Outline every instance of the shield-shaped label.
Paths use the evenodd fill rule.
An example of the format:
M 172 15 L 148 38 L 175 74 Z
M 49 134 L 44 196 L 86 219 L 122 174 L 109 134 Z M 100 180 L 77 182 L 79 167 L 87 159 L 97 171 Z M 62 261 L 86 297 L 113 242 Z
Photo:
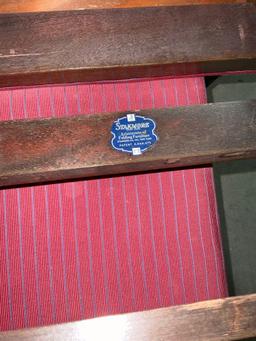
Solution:
M 155 123 L 152 119 L 139 115 L 135 112 L 136 113 L 127 113 L 126 116 L 120 118 L 113 123 L 111 131 L 113 137 L 111 141 L 112 147 L 117 150 L 124 152 L 130 153 L 133 155 L 140 155 L 153 145 L 158 140 L 157 136 L 154 131 L 156 127 Z

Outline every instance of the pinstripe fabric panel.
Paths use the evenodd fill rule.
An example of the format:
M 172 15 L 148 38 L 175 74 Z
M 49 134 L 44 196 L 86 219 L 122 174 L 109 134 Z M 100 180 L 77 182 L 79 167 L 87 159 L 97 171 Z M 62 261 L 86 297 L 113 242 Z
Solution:
M 142 310 L 226 296 L 227 292 L 211 167 L 186 170 L 101 179 L 5 190 L 0 190 L 0 329 L 5 330 L 69 321 L 103 315 Z M 206 101 L 203 78 L 173 79 L 169 79 L 43 87 L 0 91 L 0 114 L 2 120 L 70 115 L 144 108 L 154 108 L 201 103 Z

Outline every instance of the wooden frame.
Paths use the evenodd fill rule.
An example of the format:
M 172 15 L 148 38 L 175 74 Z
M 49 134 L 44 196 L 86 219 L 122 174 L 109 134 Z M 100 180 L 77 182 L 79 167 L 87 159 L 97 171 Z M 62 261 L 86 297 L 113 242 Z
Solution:
M 212 5 L 210 11 L 207 6 L 173 7 L 139 9 L 61 12 L 52 13 L 5 14 L 0 15 L 1 38 L 0 55 L 0 86 L 9 86 L 80 81 L 91 81 L 159 76 L 178 76 L 194 74 L 256 70 L 256 8 L 254 3 Z M 156 146 L 141 156 L 132 158 L 111 150 L 109 141 L 111 124 L 121 113 L 88 118 L 82 117 L 46 120 L 6 122 L 0 123 L 0 185 L 5 186 L 88 176 L 95 176 L 190 165 L 237 158 L 256 157 L 256 102 L 218 104 L 146 112 L 157 121 L 159 140 Z M 77 339 L 100 340 L 97 330 L 104 331 L 104 340 L 175 340 L 232 340 L 256 336 L 256 298 L 254 294 L 242 297 L 230 298 L 146 312 L 137 313 L 28 330 L 0 333 L 0 340 L 22 339 L 27 340 L 63 339 L 68 337 Z M 173 23 L 173 17 L 185 26 L 193 23 L 190 34 L 176 29 Z M 93 147 L 90 130 L 99 128 L 98 145 Z M 71 138 L 70 146 L 58 142 L 67 130 Z M 37 143 L 43 135 L 51 149 L 40 149 Z M 114 335 L 111 326 L 122 323 L 124 327 L 119 335 Z M 95 22 L 102 27 L 103 33 L 111 32 L 108 37 L 97 34 Z M 131 22 L 136 30 L 120 31 L 122 25 L 129 29 Z M 88 145 L 95 149 L 84 158 Z M 156 16 L 158 25 L 152 29 L 152 20 Z M 72 148 L 76 150 L 76 158 L 69 156 Z M 98 149 L 104 154 L 104 159 L 97 158 Z M 146 40 L 141 49 L 141 42 L 146 37 L 154 37 Z M 32 138 L 37 142 L 30 149 Z M 209 136 L 207 143 L 203 143 L 205 135 Z M 51 39 L 47 38 L 50 29 L 52 33 Z M 20 150 L 26 151 L 21 158 Z M 69 26 L 68 30 L 64 32 L 63 27 Z M 185 136 L 188 143 L 182 144 Z M 66 45 L 67 36 L 71 43 Z M 49 130 L 54 133 L 45 135 Z M 199 35 L 203 30 L 205 35 Z
M 135 313 L 104 317 L 95 319 L 52 326 L 0 333 L 0 340 L 19 340 L 30 341 L 35 340 L 39 341 L 48 340 L 60 341 L 64 340 L 109 341 L 172 341 L 225 340 L 236 340 L 255 336 L 256 316 L 256 293 L 254 295 L 200 302 L 192 304 Z
M 12 86 L 49 83 L 110 80 L 147 77 L 193 75 L 226 72 L 256 70 L 256 35 L 256 5 L 252 3 L 242 4 L 223 4 L 210 6 L 205 5 L 191 6 L 176 6 L 144 8 L 93 10 L 15 14 L 0 14 L 0 86 Z M 190 30 L 176 30 L 180 24 Z
M 73 0 L 69 1 L 63 0 L 47 0 L 43 1 L 39 0 L 11 0 L 13 1 L 0 0 L 0 13 L 29 12 L 39 12 L 71 10 L 96 9 L 100 8 L 104 9 L 109 8 L 109 9 L 116 8 L 128 8 L 149 7 L 170 6 L 210 4 L 233 3 L 240 3 L 253 2 L 250 0 L 181 0 L 106 0 Z
M 21 184 L 88 177 L 101 176 L 151 170 L 205 164 L 220 161 L 256 157 L 256 101 L 212 104 L 157 110 L 145 110 L 136 113 L 155 120 L 156 126 L 155 131 L 159 139 L 156 144 L 140 156 L 135 156 L 115 150 L 111 147 L 111 127 L 114 121 L 127 113 L 105 114 L 36 120 L 23 120 L 0 122 L 0 129 L 1 142 L 0 147 L 0 187 Z

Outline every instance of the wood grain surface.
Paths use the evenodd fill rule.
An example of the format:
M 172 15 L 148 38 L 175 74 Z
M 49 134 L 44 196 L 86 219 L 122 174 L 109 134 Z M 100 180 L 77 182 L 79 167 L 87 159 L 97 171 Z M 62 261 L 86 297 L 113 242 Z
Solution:
M 77 10 L 93 8 L 121 8 L 138 7 L 161 6 L 186 5 L 209 4 L 232 3 L 244 3 L 250 1 L 242 0 L 43 0 L 10 0 L 8 1 L 4 0 L 0 0 L 0 12 L 4 13 L 17 12 L 31 12 L 60 10 Z
M 9 340 L 39 341 L 48 340 L 61 341 L 65 340 L 108 341 L 191 341 L 236 340 L 256 336 L 256 294 L 244 296 L 207 301 L 186 305 L 128 314 L 98 318 L 90 320 L 70 323 L 59 325 L 16 331 L 12 331 L 5 333 L 0 333 L 0 340 L 11 341 Z
M 91 10 L 16 14 L 0 14 L 0 86 L 11 86 L 48 83 L 109 80 L 161 76 L 173 76 L 210 73 L 219 73 L 227 71 L 256 70 L 256 5 L 251 3 L 246 4 L 210 5 L 188 6 L 157 7 L 138 9 Z
M 87 177 L 91 177 L 185 166 L 205 164 L 224 160 L 256 157 L 256 100 L 248 102 L 221 103 L 156 110 L 145 110 L 137 113 L 152 119 L 156 122 L 156 133 L 159 139 L 155 145 L 140 156 L 136 156 L 115 150 L 111 146 L 111 128 L 114 121 L 126 114 L 118 113 L 101 114 L 52 119 L 7 121 L 0 123 L 0 186 L 6 186 L 29 183 Z

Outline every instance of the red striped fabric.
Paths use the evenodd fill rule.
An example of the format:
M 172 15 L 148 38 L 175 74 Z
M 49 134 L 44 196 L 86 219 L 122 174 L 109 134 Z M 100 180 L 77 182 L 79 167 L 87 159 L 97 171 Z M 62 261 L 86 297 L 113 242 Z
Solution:
M 211 168 L 200 168 L 102 179 L 0 190 L 0 329 L 5 330 L 42 325 L 88 318 L 96 316 L 142 310 L 225 296 L 227 294 L 212 172 Z M 45 117 L 163 107 L 201 103 L 206 101 L 203 78 L 187 78 L 89 84 L 53 86 L 0 91 L 0 116 L 2 120 L 13 119 Z

